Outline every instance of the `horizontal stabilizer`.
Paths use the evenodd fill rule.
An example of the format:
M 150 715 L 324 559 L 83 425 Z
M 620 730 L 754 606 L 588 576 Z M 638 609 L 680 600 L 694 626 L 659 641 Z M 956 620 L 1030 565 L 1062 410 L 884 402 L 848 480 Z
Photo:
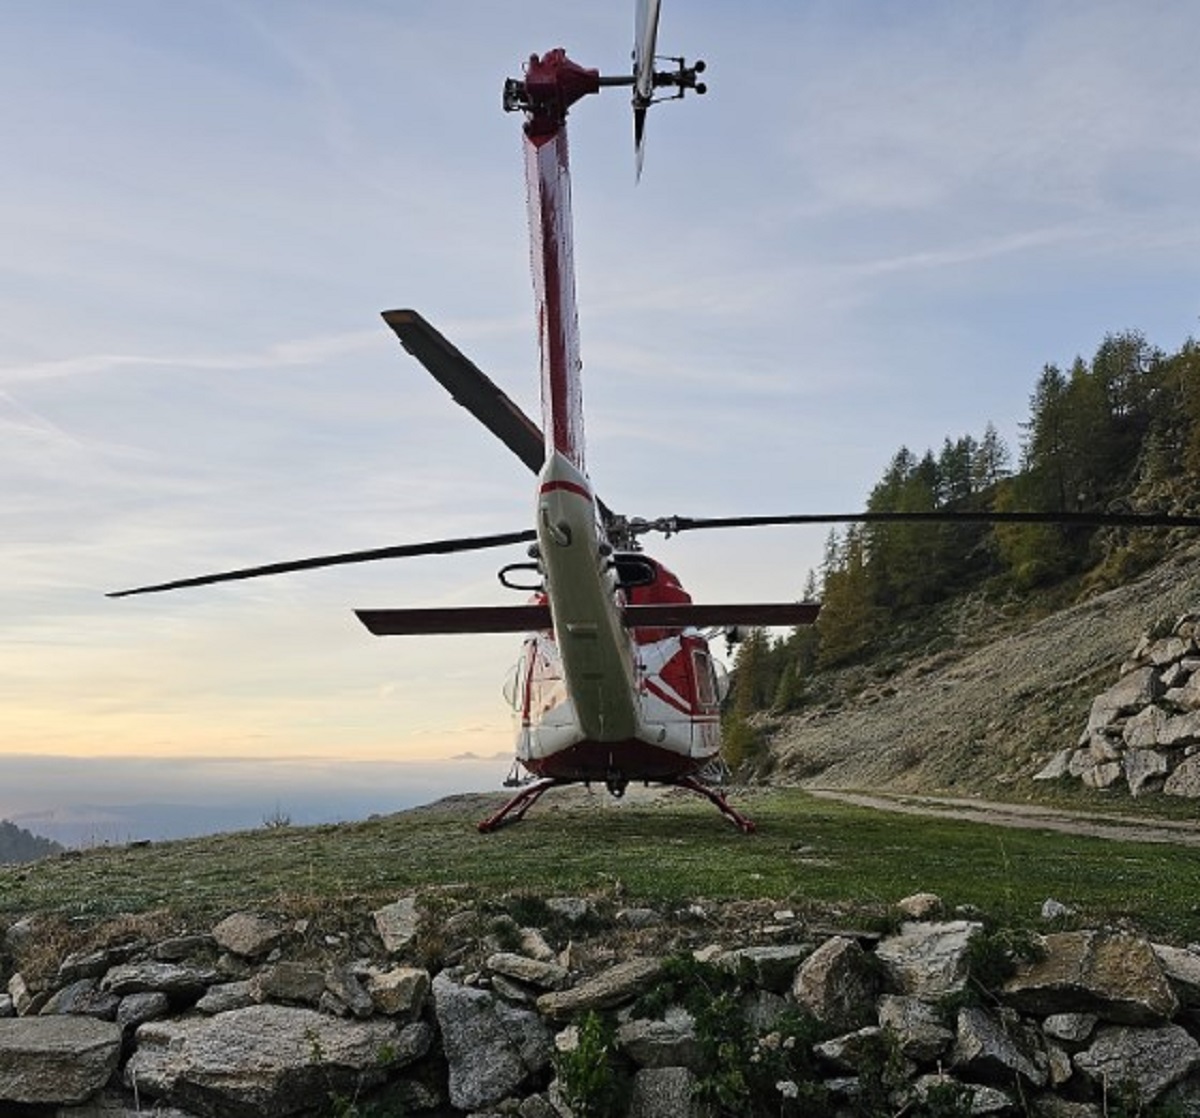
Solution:
M 368 630 L 376 636 L 523 632 L 547 630 L 551 627 L 549 606 L 533 604 L 515 606 L 463 607 L 357 610 L 356 614 Z
M 497 606 L 356 610 L 356 614 L 368 630 L 376 636 L 527 632 L 551 630 L 550 609 L 546 605 L 528 604 L 516 606 Z M 698 605 L 690 603 L 675 603 L 629 606 L 623 610 L 625 625 L 631 628 L 706 628 L 729 625 L 768 626 L 786 627 L 812 624 L 821 608 L 817 602 Z
M 793 602 L 789 603 L 748 603 L 716 604 L 672 603 L 629 606 L 624 609 L 625 624 L 632 628 L 706 628 L 733 625 L 786 627 L 813 624 L 820 610 L 820 604 L 815 602 Z

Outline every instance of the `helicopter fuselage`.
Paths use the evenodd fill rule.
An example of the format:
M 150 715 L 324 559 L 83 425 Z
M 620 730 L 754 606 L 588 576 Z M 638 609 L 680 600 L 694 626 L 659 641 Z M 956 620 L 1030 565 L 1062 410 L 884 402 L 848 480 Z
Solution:
M 629 780 L 672 780 L 698 771 L 718 756 L 720 683 L 706 640 L 696 629 L 627 628 L 622 611 L 628 605 L 691 602 L 673 574 L 644 554 L 622 558 L 607 540 L 590 483 L 562 454 L 551 454 L 539 476 L 536 513 L 539 561 L 546 581 L 542 597 L 549 605 L 553 629 L 528 636 L 509 696 L 519 717 L 516 757 L 533 774 L 563 781 L 602 781 L 612 790 L 622 789 Z

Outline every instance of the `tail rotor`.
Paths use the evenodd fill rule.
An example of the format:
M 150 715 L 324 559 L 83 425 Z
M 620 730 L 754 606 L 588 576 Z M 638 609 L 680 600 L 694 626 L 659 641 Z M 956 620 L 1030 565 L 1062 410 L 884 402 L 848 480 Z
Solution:
M 635 21 L 635 34 L 633 54 L 633 83 L 632 105 L 633 109 L 636 170 L 639 180 L 644 162 L 645 125 L 648 108 L 657 101 L 682 98 L 688 89 L 700 95 L 708 92 L 705 83 L 697 80 L 697 76 L 705 71 L 705 63 L 699 60 L 689 67 L 684 58 L 673 56 L 661 58 L 655 54 L 661 0 L 638 0 Z M 658 62 L 674 62 L 674 69 L 655 70 Z M 673 93 L 660 93 L 667 89 L 675 89 Z

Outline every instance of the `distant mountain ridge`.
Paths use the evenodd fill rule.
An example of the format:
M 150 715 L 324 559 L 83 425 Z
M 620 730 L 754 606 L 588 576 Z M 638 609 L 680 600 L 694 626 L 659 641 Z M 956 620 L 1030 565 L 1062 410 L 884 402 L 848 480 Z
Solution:
M 62 852 L 63 848 L 60 844 L 49 839 L 43 838 L 21 828 L 7 820 L 0 820 L 0 864 L 9 864 L 31 862 Z

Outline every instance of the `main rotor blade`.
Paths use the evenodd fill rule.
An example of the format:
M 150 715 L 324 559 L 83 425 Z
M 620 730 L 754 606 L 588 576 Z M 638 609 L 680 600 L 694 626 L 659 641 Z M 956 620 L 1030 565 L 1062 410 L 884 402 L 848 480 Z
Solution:
M 382 317 L 397 335 L 404 349 L 415 357 L 450 394 L 454 400 L 468 411 L 497 437 L 535 474 L 540 471 L 545 457 L 544 439 L 540 427 L 475 365 L 417 312 L 409 309 L 384 311 Z
M 529 530 L 486 536 L 455 538 L 313 557 L 202 575 L 108 593 L 107 597 L 116 598 L 206 585 L 340 565 L 345 565 L 382 560 L 480 550 L 531 541 L 536 538 L 536 531 Z
M 674 517 L 650 523 L 648 530 L 661 530 L 668 533 L 699 529 L 843 523 L 926 523 L 1055 524 L 1096 527 L 1100 526 L 1184 528 L 1200 528 L 1200 515 L 1184 515 L 1125 513 L 1014 511 L 1004 512 L 939 510 L 906 512 L 886 511 L 878 512 L 750 516 L 719 518 Z

